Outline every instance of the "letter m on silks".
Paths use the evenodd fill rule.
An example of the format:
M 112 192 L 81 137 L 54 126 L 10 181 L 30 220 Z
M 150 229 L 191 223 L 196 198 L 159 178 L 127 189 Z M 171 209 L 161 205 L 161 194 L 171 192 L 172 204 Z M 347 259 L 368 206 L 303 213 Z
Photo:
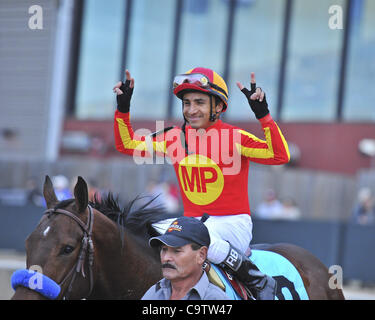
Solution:
M 181 166 L 182 179 L 184 186 L 185 191 L 195 192 L 195 185 L 197 188 L 197 192 L 201 192 L 206 193 L 207 191 L 207 183 L 214 183 L 217 179 L 218 175 L 215 169 L 211 167 L 191 167 L 191 175 L 189 175 L 188 171 L 186 166 Z
M 182 179 L 184 186 L 184 190 L 187 191 L 194 192 L 195 190 L 195 186 L 197 186 L 197 192 L 201 192 L 201 186 L 199 174 L 199 168 L 197 167 L 191 167 L 191 173 L 190 177 L 186 166 L 181 166 L 181 171 Z

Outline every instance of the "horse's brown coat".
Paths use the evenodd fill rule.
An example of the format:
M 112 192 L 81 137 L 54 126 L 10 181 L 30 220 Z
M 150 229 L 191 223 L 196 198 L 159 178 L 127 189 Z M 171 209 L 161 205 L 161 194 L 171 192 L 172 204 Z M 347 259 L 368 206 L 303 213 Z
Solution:
M 92 239 L 94 243 L 94 288 L 88 299 L 140 299 L 146 290 L 161 278 L 160 261 L 144 239 L 125 229 L 123 239 L 117 224 L 99 211 L 94 208 L 94 222 Z M 64 278 L 76 261 L 82 236 L 82 231 L 76 222 L 63 215 L 55 215 L 51 217 L 44 215 L 36 229 L 26 238 L 27 268 L 33 265 L 39 265 L 42 269 L 44 274 L 58 283 Z M 255 248 L 276 252 L 288 259 L 294 265 L 301 275 L 310 299 L 330 300 L 335 299 L 344 299 L 342 290 L 329 288 L 329 276 L 328 269 L 314 256 L 305 249 L 289 244 L 274 244 L 270 245 L 256 245 Z M 64 208 L 75 214 L 85 223 L 87 218 L 87 184 L 83 179 L 79 179 L 75 187 L 75 199 Z M 77 276 L 70 299 L 81 299 L 88 290 L 88 279 L 81 276 Z M 58 204 L 51 181 L 47 175 L 44 187 L 44 195 L 48 208 L 52 208 Z M 45 299 L 39 293 L 23 287 L 18 287 L 12 299 Z M 61 248 L 67 244 L 74 246 L 74 251 L 68 255 L 61 254 Z M 48 222 L 51 227 L 48 237 L 42 236 Z M 61 298 L 67 286 L 63 285 L 59 298 Z

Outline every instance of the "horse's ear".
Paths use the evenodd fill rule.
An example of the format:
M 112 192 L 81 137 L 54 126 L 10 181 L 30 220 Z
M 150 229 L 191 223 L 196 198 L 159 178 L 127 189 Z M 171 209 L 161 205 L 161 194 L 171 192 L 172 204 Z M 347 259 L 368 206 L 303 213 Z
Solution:
M 58 201 L 58 200 L 55 193 L 52 182 L 48 175 L 46 175 L 44 184 L 43 189 L 43 193 L 46 203 L 48 209 L 52 208 Z
M 75 201 L 78 211 L 78 213 L 81 213 L 85 211 L 88 205 L 88 189 L 87 184 L 83 178 L 79 176 L 76 184 L 74 190 Z

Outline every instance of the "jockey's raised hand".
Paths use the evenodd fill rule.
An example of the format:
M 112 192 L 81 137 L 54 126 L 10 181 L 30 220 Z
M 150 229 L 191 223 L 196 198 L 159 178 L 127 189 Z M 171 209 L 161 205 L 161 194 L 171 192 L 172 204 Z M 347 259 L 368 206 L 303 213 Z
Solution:
M 113 92 L 117 94 L 117 110 L 123 113 L 128 113 L 130 109 L 130 101 L 133 93 L 134 87 L 134 80 L 131 76 L 129 71 L 125 69 L 126 79 L 125 84 L 121 81 L 118 82 L 113 89 Z
M 251 108 L 255 115 L 257 119 L 261 119 L 269 113 L 268 105 L 267 103 L 265 94 L 260 87 L 256 87 L 255 74 L 254 72 L 251 72 L 251 76 L 250 91 L 239 82 L 237 82 L 237 85 L 239 89 L 243 92 L 247 99 Z

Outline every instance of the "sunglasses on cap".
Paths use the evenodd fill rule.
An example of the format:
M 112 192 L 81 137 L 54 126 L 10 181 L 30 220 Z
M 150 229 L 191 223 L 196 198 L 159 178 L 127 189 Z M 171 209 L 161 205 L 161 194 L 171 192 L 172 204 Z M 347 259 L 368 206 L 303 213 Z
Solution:
M 195 85 L 204 89 L 208 89 L 212 88 L 217 90 L 227 97 L 227 94 L 223 89 L 216 85 L 210 82 L 207 76 L 204 75 L 199 73 L 193 73 L 189 74 L 185 74 L 177 75 L 174 79 L 173 84 L 173 88 L 175 88 L 182 84 L 187 83 Z

